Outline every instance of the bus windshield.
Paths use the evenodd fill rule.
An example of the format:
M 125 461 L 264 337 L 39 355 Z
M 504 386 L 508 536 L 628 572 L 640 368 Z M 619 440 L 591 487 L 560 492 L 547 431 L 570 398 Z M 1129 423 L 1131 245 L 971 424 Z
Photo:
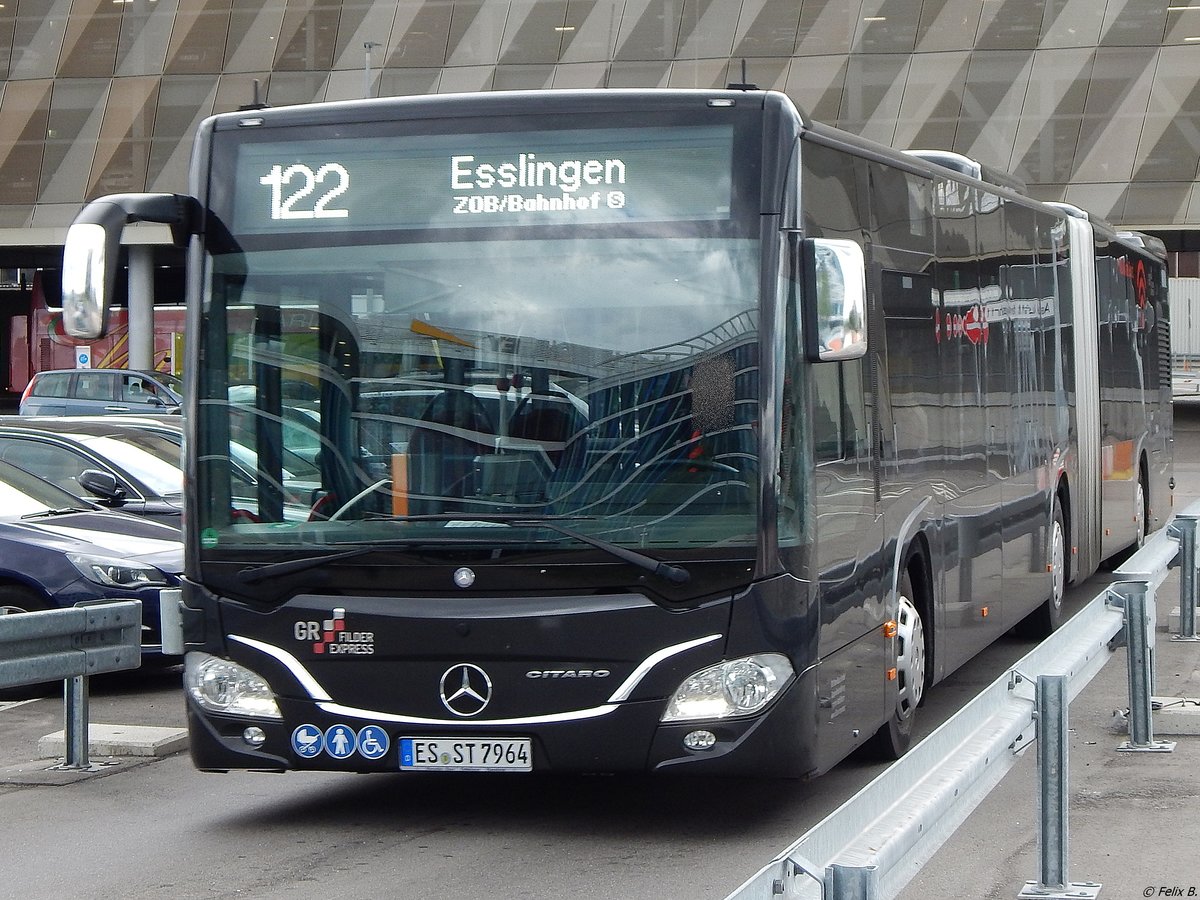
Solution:
M 582 544 L 536 522 L 558 521 L 575 533 L 630 547 L 752 555 L 757 524 L 758 307 L 759 243 L 756 232 L 738 223 L 730 171 L 731 129 L 691 129 L 683 142 L 702 160 L 709 142 L 722 148 L 719 184 L 674 197 L 694 179 L 638 181 L 637 164 L 659 164 L 681 147 L 666 129 L 660 161 L 641 130 L 637 156 L 609 132 L 488 136 L 489 170 L 462 160 L 485 155 L 445 152 L 444 204 L 427 197 L 403 205 L 392 219 L 348 190 L 328 200 L 292 202 L 278 141 L 244 147 L 234 170 L 243 183 L 263 171 L 261 216 L 235 191 L 224 210 L 232 237 L 227 248 L 214 239 L 207 307 L 201 322 L 206 367 L 198 413 L 201 540 L 207 550 L 429 540 L 422 554 L 482 543 L 578 551 Z M 477 193 L 519 148 L 547 147 L 524 155 L 553 159 L 552 184 L 498 194 Z M 224 482 L 231 445 L 251 449 L 261 494 L 252 516 L 239 510 Z M 472 197 L 502 196 L 496 227 L 450 228 L 457 184 L 469 210 Z M 365 165 L 337 150 L 286 155 L 314 173 L 336 156 L 338 168 L 312 184 L 354 184 Z M 272 215 L 303 205 L 347 214 L 290 225 Z M 600 191 L 567 191 L 591 172 Z M 299 472 L 282 458 L 285 452 L 304 457 L 312 466 Z M 570 209 L 598 194 L 601 209 Z M 436 149 L 419 140 L 423 166 Z M 608 197 L 621 176 L 622 199 Z

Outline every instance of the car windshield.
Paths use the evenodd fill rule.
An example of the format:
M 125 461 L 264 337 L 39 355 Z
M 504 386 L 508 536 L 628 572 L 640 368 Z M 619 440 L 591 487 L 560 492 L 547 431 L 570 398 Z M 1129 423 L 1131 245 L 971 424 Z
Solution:
M 15 466 L 0 461 L 0 521 L 11 521 L 57 509 L 82 508 L 92 508 L 89 503 Z
M 98 455 L 109 461 L 117 468 L 127 473 L 159 496 L 168 496 L 181 494 L 183 486 L 183 475 L 179 444 L 155 433 L 132 433 L 121 438 L 106 436 L 86 437 L 82 442 Z
M 182 379 L 170 373 L 160 372 L 156 372 L 155 376 L 157 380 L 167 387 L 177 395 L 182 397 L 184 389 L 184 385 Z

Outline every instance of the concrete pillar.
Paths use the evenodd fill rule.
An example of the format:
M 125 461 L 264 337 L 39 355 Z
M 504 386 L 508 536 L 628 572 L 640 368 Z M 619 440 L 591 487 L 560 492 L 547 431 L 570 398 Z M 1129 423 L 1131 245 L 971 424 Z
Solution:
M 128 368 L 149 370 L 154 368 L 153 283 L 153 247 L 145 245 L 132 245 L 128 247 L 129 270 L 128 309 L 129 313 L 128 341 L 129 355 Z

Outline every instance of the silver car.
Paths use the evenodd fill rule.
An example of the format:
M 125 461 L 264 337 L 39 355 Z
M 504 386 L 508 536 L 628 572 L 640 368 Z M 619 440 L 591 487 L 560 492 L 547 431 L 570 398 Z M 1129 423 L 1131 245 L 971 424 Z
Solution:
M 35 374 L 22 394 L 19 409 L 20 415 L 95 415 L 118 414 L 178 413 L 183 399 L 183 382 L 176 376 L 165 372 L 122 369 L 46 370 Z

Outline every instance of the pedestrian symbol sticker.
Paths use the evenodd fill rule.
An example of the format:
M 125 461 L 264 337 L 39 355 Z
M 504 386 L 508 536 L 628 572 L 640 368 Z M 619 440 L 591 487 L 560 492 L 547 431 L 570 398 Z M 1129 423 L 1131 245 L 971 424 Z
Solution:
M 324 747 L 324 738 L 321 730 L 312 724 L 304 724 L 297 727 L 292 733 L 291 742 L 292 748 L 296 755 L 305 759 L 313 759 L 321 753 Z
M 365 759 L 374 760 L 382 758 L 388 752 L 390 741 L 388 734 L 384 729 L 376 725 L 367 725 L 358 731 L 357 740 L 358 751 Z
M 339 723 L 326 730 L 324 737 L 325 749 L 332 758 L 339 759 L 346 759 L 354 753 L 357 745 L 355 732 L 349 726 Z

